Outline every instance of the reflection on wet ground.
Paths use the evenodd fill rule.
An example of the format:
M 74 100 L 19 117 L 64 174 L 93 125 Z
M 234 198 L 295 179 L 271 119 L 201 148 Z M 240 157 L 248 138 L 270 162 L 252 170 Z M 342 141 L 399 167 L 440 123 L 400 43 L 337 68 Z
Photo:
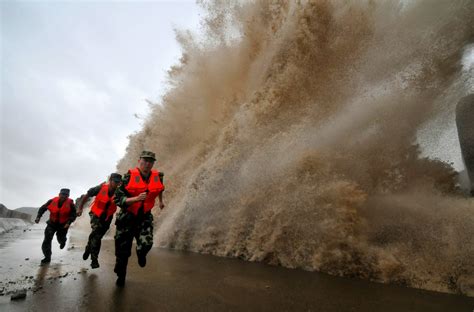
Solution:
M 39 266 L 40 262 L 43 257 L 41 249 L 45 224 L 32 226 L 25 230 L 15 230 L 0 236 L 0 248 L 1 252 L 0 265 L 0 294 L 7 295 L 15 291 L 22 289 L 27 289 L 33 291 L 37 288 L 42 286 L 46 283 L 51 283 L 53 280 L 65 277 L 63 272 L 73 271 L 85 264 L 73 258 L 67 257 L 69 250 L 75 249 L 74 238 L 71 238 L 67 245 L 67 248 L 60 250 L 57 242 L 53 239 L 52 248 L 53 253 L 51 264 L 43 267 Z
M 20 289 L 28 289 L 26 300 L 10 301 L 10 295 L 0 296 L 0 311 L 40 311 L 53 309 L 60 311 L 217 311 L 474 311 L 474 298 L 457 296 L 405 288 L 393 285 L 384 285 L 334 277 L 322 274 L 269 266 L 261 264 L 197 254 L 159 249 L 152 249 L 146 268 L 139 268 L 134 254 L 130 260 L 126 285 L 123 289 L 115 287 L 113 241 L 109 239 L 104 241 L 100 257 L 100 269 L 91 270 L 88 262 L 81 259 L 87 233 L 72 229 L 66 249 L 60 251 L 57 242 L 53 242 L 53 253 L 51 265 L 39 266 L 42 256 L 40 247 L 44 228 L 36 224 L 28 231 L 2 240 L 1 247 L 0 272 L 2 276 L 0 287 L 5 294 Z

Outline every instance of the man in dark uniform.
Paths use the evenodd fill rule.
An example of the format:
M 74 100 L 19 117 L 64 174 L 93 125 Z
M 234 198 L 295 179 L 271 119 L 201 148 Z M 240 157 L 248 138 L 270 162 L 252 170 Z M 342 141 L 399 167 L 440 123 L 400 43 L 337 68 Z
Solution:
M 118 187 L 115 196 L 115 202 L 121 209 L 116 218 L 116 227 L 115 244 L 116 264 L 114 270 L 118 277 L 116 284 L 121 287 L 124 286 L 128 259 L 130 257 L 133 239 L 134 237 L 137 244 L 136 251 L 139 265 L 143 268 L 146 264 L 146 256 L 153 244 L 153 217 L 150 210 L 154 207 L 156 198 L 158 198 L 160 210 L 164 208 L 162 193 L 164 189 L 163 180 L 163 174 L 152 168 L 156 159 L 154 153 L 149 151 L 143 151 L 140 156 L 137 168 L 131 169 L 124 175 L 121 186 Z
M 59 244 L 60 244 L 60 250 L 64 248 L 67 240 L 66 236 L 70 225 L 76 219 L 76 209 L 73 200 L 69 198 L 70 190 L 65 188 L 60 190 L 59 196 L 49 200 L 42 206 L 39 209 L 35 223 L 39 223 L 41 217 L 47 209 L 50 213 L 50 217 L 47 222 L 47 226 L 44 233 L 44 240 L 42 244 L 42 250 L 45 258 L 41 260 L 42 265 L 51 262 L 51 242 L 55 233 Z
M 122 175 L 115 173 L 111 173 L 108 183 L 103 183 L 95 187 L 89 189 L 87 193 L 83 198 L 78 209 L 78 216 L 82 215 L 83 208 L 88 199 L 95 196 L 95 198 L 89 213 L 91 226 L 92 230 L 89 236 L 88 242 L 82 259 L 87 260 L 90 254 L 91 256 L 91 267 L 94 269 L 99 267 L 98 257 L 101 245 L 101 240 L 109 228 L 117 207 L 114 201 L 113 202 L 115 192 L 122 179 Z

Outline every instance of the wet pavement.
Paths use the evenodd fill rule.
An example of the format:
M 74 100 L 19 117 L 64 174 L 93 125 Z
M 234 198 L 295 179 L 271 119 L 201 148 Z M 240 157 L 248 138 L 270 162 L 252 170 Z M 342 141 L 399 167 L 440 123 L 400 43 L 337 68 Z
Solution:
M 0 294 L 0 311 L 157 311 L 470 311 L 474 310 L 474 298 L 432 292 L 406 288 L 394 285 L 385 285 L 358 280 L 341 278 L 299 270 L 294 270 L 205 255 L 154 248 L 149 254 L 147 266 L 141 269 L 137 264 L 135 255 L 131 256 L 126 284 L 123 289 L 115 287 L 113 244 L 111 239 L 104 239 L 100 259 L 101 268 L 92 270 L 89 266 L 90 261 L 82 261 L 82 254 L 88 233 L 72 228 L 65 250 L 59 250 L 57 242 L 53 241 L 53 253 L 51 265 L 39 266 L 42 256 L 40 247 L 43 236 L 44 225 L 35 225 L 28 229 L 10 232 L 0 236 Z M 13 292 L 27 289 L 27 298 L 16 301 L 9 300 Z

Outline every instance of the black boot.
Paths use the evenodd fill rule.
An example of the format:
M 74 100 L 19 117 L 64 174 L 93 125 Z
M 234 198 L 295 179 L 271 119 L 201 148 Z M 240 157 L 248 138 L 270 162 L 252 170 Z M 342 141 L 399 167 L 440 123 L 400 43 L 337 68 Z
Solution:
M 91 267 L 92 269 L 99 268 L 100 264 L 99 266 L 99 263 L 97 259 L 92 259 L 91 263 Z
M 116 281 L 116 285 L 119 287 L 124 287 L 125 283 L 125 275 L 122 275 L 118 276 L 118 277 Z
M 145 267 L 146 265 L 146 255 L 140 252 L 137 252 L 138 262 L 138 263 L 140 266 L 141 267 Z
M 114 271 L 117 275 L 116 285 L 119 287 L 123 287 L 125 285 L 126 269 L 127 271 L 128 258 L 124 259 L 118 258 L 117 256 L 116 261 L 116 263 L 114 269 Z
M 46 257 L 46 256 L 41 260 L 41 264 L 47 264 L 51 262 L 51 258 L 50 257 Z

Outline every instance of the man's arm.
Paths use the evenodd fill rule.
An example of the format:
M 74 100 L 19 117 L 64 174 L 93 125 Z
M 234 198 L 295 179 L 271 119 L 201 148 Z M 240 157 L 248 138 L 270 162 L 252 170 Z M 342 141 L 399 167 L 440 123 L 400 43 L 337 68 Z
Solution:
M 43 205 L 39 208 L 37 216 L 35 220 L 35 223 L 39 223 L 40 220 L 42 216 L 48 208 L 47 208 L 52 201 L 52 199 L 50 199 Z
M 128 171 L 127 173 L 123 175 L 122 181 L 121 185 L 117 188 L 115 192 L 114 199 L 115 204 L 123 209 L 126 209 L 127 205 L 126 206 L 126 201 L 129 194 L 125 188 L 128 184 L 130 179 L 130 174 Z
M 103 183 L 99 185 L 91 188 L 88 191 L 83 197 L 79 204 L 79 206 L 77 210 L 77 216 L 81 216 L 82 214 L 85 203 L 87 202 L 89 198 L 93 197 L 98 195 L 103 184 Z
M 88 194 L 86 193 L 82 198 L 79 204 L 79 206 L 77 210 L 77 216 L 81 216 L 83 211 L 83 207 L 84 205 L 88 200 L 90 198 Z
M 70 224 L 74 222 L 76 218 L 76 208 L 74 203 L 71 199 L 71 203 L 70 206 L 71 210 L 69 218 L 67 222 L 64 227 L 65 228 L 69 228 Z
M 128 184 L 130 180 L 130 174 L 129 172 L 123 176 L 122 182 L 120 186 L 116 189 L 114 200 L 115 204 L 123 209 L 125 209 L 130 205 L 136 202 L 142 201 L 145 200 L 147 194 L 144 192 L 139 195 L 134 197 L 130 197 L 130 195 L 126 189 L 125 188 Z
M 158 194 L 159 204 L 160 209 L 162 209 L 166 206 L 164 204 L 162 194 L 163 196 L 163 191 Z
M 158 194 L 159 204 L 160 209 L 163 209 L 165 206 L 163 200 L 163 194 L 164 190 Z M 164 188 L 164 174 L 163 172 L 159 172 L 159 176 L 160 180 Z

